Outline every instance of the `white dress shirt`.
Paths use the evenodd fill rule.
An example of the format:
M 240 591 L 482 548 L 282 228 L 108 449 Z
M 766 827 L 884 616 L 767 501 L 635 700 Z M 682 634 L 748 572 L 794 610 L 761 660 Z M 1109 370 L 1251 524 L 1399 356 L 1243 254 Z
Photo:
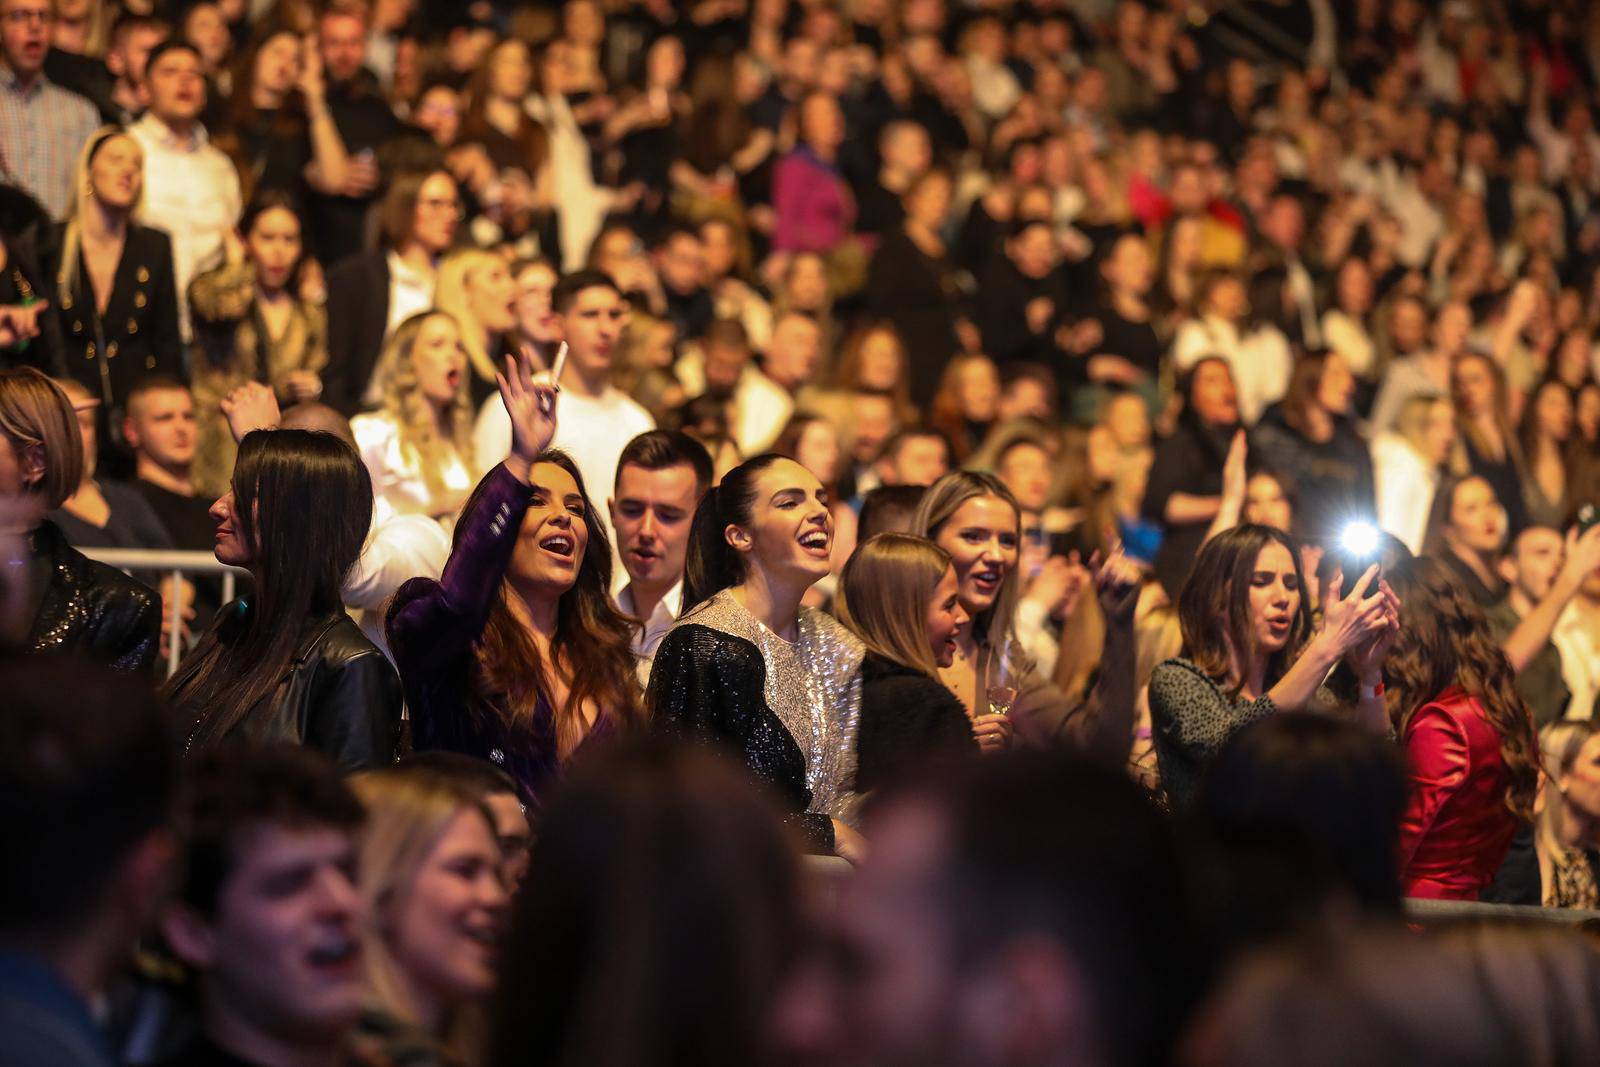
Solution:
M 462 503 L 474 485 L 473 473 L 465 459 L 453 450 L 439 474 L 444 498 L 431 489 L 424 475 L 421 455 L 402 443 L 399 424 L 389 414 L 380 412 L 357 415 L 350 422 L 359 453 L 371 476 L 374 495 L 396 514 L 418 514 L 429 518 Z
M 1377 525 L 1384 531 L 1398 538 L 1415 554 L 1421 554 L 1429 515 L 1440 476 L 1437 468 L 1430 468 L 1426 461 L 1406 439 L 1394 433 L 1381 433 L 1373 441 L 1371 448 L 1373 460 Z
M 1600 696 L 1600 645 L 1596 644 L 1582 620 L 1578 603 L 1570 603 L 1563 611 L 1552 634 L 1552 641 L 1560 655 L 1563 678 L 1572 696 L 1564 717 L 1572 719 L 1593 719 Z
M 187 292 L 190 279 L 222 257 L 224 237 L 236 226 L 243 207 L 239 178 L 232 160 L 209 142 L 205 129 L 197 123 L 189 137 L 182 138 L 149 113 L 127 130 L 144 151 L 143 203 L 137 221 L 165 230 L 171 238 L 181 330 L 186 342 L 191 336 Z
M 681 577 L 656 606 L 648 619 L 643 619 L 643 629 L 634 636 L 632 647 L 637 660 L 636 669 L 641 687 L 647 689 L 657 649 L 681 612 L 683 595 L 683 582 Z M 631 582 L 614 597 L 618 610 L 631 617 L 637 617 Z
M 386 502 L 375 498 L 373 523 L 361 555 L 343 587 L 343 603 L 358 612 L 358 626 L 388 658 L 393 659 L 386 640 L 385 619 L 390 599 L 406 581 L 414 577 L 440 578 L 451 549 L 451 538 L 440 523 L 424 515 L 395 513 Z

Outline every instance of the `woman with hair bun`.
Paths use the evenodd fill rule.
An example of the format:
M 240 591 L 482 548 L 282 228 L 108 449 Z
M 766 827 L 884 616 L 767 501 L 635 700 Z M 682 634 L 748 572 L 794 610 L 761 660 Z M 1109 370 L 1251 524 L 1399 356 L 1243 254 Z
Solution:
M 1528 711 L 1514 688 L 1514 673 L 1503 651 L 1495 644 L 1485 616 L 1448 566 L 1425 556 L 1396 563 L 1385 576 L 1401 603 L 1398 635 L 1383 667 L 1389 713 L 1411 763 L 1410 799 L 1401 826 L 1402 884 L 1407 897 L 1476 900 L 1503 862 L 1519 822 L 1531 820 L 1538 777 L 1539 750 Z
M 645 702 L 665 732 L 736 749 L 749 768 L 779 792 L 808 850 L 856 858 L 862 841 L 848 823 L 854 810 L 856 733 L 861 697 L 859 671 L 864 652 L 859 640 L 830 616 L 800 605 L 805 592 L 829 573 L 834 528 L 829 497 L 818 479 L 793 459 L 766 453 L 737 466 L 706 494 L 694 515 L 686 564 L 684 603 L 690 606 L 659 647 Z

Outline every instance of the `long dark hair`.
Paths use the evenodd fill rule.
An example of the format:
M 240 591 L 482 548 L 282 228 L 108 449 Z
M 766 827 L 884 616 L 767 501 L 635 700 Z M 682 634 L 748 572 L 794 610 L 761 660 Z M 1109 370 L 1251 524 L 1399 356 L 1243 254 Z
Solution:
M 739 553 L 728 543 L 725 531 L 729 525 L 744 526 L 750 523 L 757 494 L 756 483 L 763 470 L 788 457 L 769 452 L 749 459 L 724 475 L 720 483 L 706 492 L 696 510 L 692 521 L 686 561 L 683 603 L 686 610 L 743 581 L 746 566 Z
M 546 810 L 531 859 L 535 871 L 516 903 L 494 1010 L 488 1062 L 548 1067 L 662 1067 L 671 1064 L 723 1067 L 770 1062 L 765 1021 L 798 944 L 799 871 L 796 855 L 764 793 L 754 787 L 748 771 L 701 747 L 670 746 L 655 738 L 641 738 L 623 743 L 575 769 Z
M 342 588 L 359 555 L 371 524 L 373 493 L 369 473 L 352 446 L 329 432 L 281 429 L 251 431 L 240 443 L 231 486 L 234 497 L 232 517 L 238 536 L 253 551 L 256 588 L 248 600 L 237 601 L 225 610 L 161 691 L 186 727 L 191 748 L 200 749 L 222 740 L 284 678 L 308 622 L 342 610 Z
M 1384 575 L 1402 603 L 1399 634 L 1385 664 L 1388 708 L 1397 733 L 1403 736 L 1410 719 L 1418 709 L 1451 687 L 1458 687 L 1480 704 L 1500 739 L 1500 750 L 1507 772 L 1506 807 L 1524 821 L 1531 819 L 1538 776 L 1538 747 L 1528 709 L 1514 687 L 1515 674 L 1506 655 L 1493 638 L 1484 614 L 1445 564 L 1426 556 L 1396 562 Z
M 1236 694 L 1244 679 L 1231 677 L 1235 654 L 1242 672 L 1256 655 L 1257 643 L 1249 602 L 1250 581 L 1260 552 L 1270 544 L 1277 543 L 1289 551 L 1301 596 L 1286 645 L 1267 660 L 1266 677 L 1268 686 L 1281 676 L 1296 659 L 1312 628 L 1311 614 L 1297 546 L 1289 536 L 1273 528 L 1256 524 L 1242 524 L 1221 533 L 1204 544 L 1178 598 L 1178 616 L 1186 655 L 1209 678 Z
M 592 503 L 575 462 L 563 451 L 549 450 L 538 455 L 533 464 L 554 464 L 572 477 L 583 499 L 583 518 L 589 537 L 574 586 L 559 598 L 556 628 L 550 651 L 557 664 L 567 667 L 570 678 L 566 702 L 551 709 L 558 752 L 570 752 L 583 737 L 582 704 L 589 699 L 628 726 L 643 720 L 631 647 L 634 624 L 617 610 L 610 599 L 611 549 L 604 523 Z M 501 582 L 483 630 L 474 645 L 479 706 L 492 708 L 507 721 L 531 714 L 540 699 L 551 692 L 548 665 L 525 627 L 516 619 L 508 605 L 506 583 Z M 487 483 L 484 479 L 469 498 L 462 513 L 472 513 Z M 451 552 L 461 551 L 464 525 L 457 524 Z

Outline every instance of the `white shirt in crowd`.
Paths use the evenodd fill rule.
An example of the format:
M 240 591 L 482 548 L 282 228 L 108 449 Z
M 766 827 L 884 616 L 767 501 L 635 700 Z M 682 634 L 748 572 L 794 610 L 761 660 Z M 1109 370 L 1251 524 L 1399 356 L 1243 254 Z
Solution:
M 384 339 L 384 347 L 399 325 L 408 318 L 432 308 L 435 289 L 435 275 L 417 270 L 404 261 L 395 251 L 389 251 L 386 256 L 389 273 L 388 310 Z M 364 407 L 372 408 L 381 405 L 389 367 L 381 357 L 374 360 L 372 375 L 363 392 L 362 401 Z
M 1244 424 L 1253 425 L 1269 405 L 1281 399 L 1286 392 L 1292 368 L 1292 357 L 1287 340 L 1275 326 L 1261 326 L 1244 335 L 1230 322 L 1218 316 L 1208 314 L 1182 322 L 1173 343 L 1172 352 L 1175 368 L 1182 373 L 1207 356 L 1219 356 L 1228 363 L 1235 383 L 1240 417 Z
M 642 688 L 647 688 L 657 649 L 682 610 L 683 584 L 681 578 L 657 605 L 648 619 L 642 620 L 644 626 L 634 637 L 632 646 L 636 659 L 636 671 Z M 615 595 L 617 609 L 629 617 L 637 617 L 631 582 Z
M 228 157 L 209 142 L 205 129 L 197 123 L 190 137 L 181 139 L 167 126 L 148 113 L 128 129 L 144 151 L 144 189 L 139 221 L 166 231 L 171 236 L 181 331 L 186 341 L 191 335 L 186 289 L 192 277 L 221 257 L 225 235 L 231 232 L 244 207 L 238 173 Z
M 1415 554 L 1421 554 L 1429 515 L 1440 477 L 1438 468 L 1429 464 L 1405 438 L 1393 433 L 1380 433 L 1371 444 L 1374 472 L 1377 525 L 1383 530 L 1399 539 Z
M 346 582 L 343 594 L 344 605 L 358 613 L 357 622 L 364 634 L 392 661 L 393 657 L 386 640 L 385 623 L 389 602 L 400 586 L 413 577 L 439 578 L 449 557 L 452 540 L 441 524 L 427 516 L 395 514 L 383 501 L 375 499 L 373 523 L 361 555 Z
M 1578 604 L 1570 602 L 1559 618 L 1552 635 L 1552 640 L 1560 655 L 1563 678 L 1571 694 L 1565 717 L 1573 719 L 1593 719 L 1600 696 L 1600 645 L 1594 641 L 1581 616 Z
M 375 498 L 396 514 L 415 514 L 431 517 L 462 503 L 474 485 L 474 473 L 466 459 L 453 451 L 440 473 L 442 490 L 446 496 L 442 499 L 429 486 L 423 472 L 421 457 L 401 444 L 399 424 L 388 413 L 378 412 L 357 415 L 351 419 L 351 428 L 360 455 L 371 476 Z

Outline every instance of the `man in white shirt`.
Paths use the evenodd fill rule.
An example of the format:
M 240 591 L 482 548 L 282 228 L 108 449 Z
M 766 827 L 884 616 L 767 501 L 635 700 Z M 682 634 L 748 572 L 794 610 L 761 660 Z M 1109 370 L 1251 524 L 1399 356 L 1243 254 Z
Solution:
M 679 431 L 651 430 L 631 440 L 620 457 L 615 490 L 608 506 L 628 584 L 616 594 L 617 609 L 643 623 L 633 643 L 640 683 L 647 688 L 656 649 L 683 609 L 683 582 L 686 556 L 694 511 L 714 479 L 711 456 L 699 442 Z
M 778 318 L 760 370 L 748 370 L 742 375 L 735 393 L 736 423 L 734 430 L 736 442 L 744 456 L 754 456 L 770 449 L 796 410 L 798 393 L 813 381 L 820 367 L 822 352 L 822 330 L 814 318 L 800 311 L 788 311 Z
M 1592 719 L 1600 702 L 1600 568 L 1595 568 L 1585 577 L 1576 595 L 1566 607 L 1555 628 L 1552 640 L 1560 653 L 1563 677 L 1572 695 L 1565 717 L 1576 719 Z
M 186 342 L 191 336 L 187 294 L 190 278 L 222 255 L 224 236 L 233 231 L 242 210 L 242 196 L 238 173 L 229 158 L 212 144 L 198 118 L 206 104 L 206 85 L 199 55 L 191 45 L 171 37 L 151 51 L 145 72 L 150 101 L 149 111 L 128 130 L 144 149 L 144 197 L 140 217 L 144 223 L 165 230 L 171 237 L 182 334 Z
M 601 271 L 585 269 L 563 277 L 553 290 L 552 304 L 568 346 L 568 358 L 559 384 L 558 427 L 551 446 L 569 453 L 579 469 L 591 500 L 615 484 L 619 460 L 627 441 L 656 426 L 646 410 L 610 383 L 611 366 L 629 313 L 628 304 L 612 279 Z M 481 410 L 473 436 L 480 469 L 487 469 L 506 455 L 510 446 L 510 423 L 497 395 L 488 400 Z

